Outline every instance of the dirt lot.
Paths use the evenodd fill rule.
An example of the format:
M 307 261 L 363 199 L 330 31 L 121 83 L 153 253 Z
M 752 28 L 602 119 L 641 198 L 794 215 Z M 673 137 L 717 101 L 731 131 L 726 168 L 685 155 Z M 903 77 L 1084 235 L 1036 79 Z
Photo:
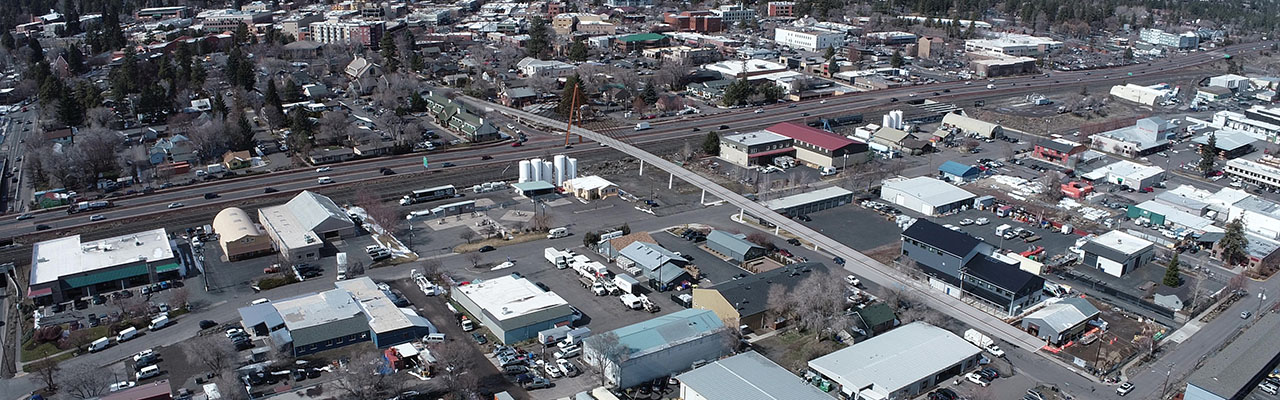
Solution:
M 817 341 L 814 335 L 801 333 L 793 330 L 788 331 L 759 341 L 753 344 L 754 349 L 780 365 L 802 376 L 807 369 L 808 361 L 829 353 L 842 349 L 845 345 L 828 340 Z
M 1116 367 L 1144 349 L 1150 350 L 1149 338 L 1153 335 L 1168 335 L 1168 327 L 1145 319 L 1140 322 L 1135 318 L 1142 318 L 1126 312 L 1117 307 L 1090 297 L 1088 300 L 1101 311 L 1101 318 L 1108 323 L 1108 329 L 1104 332 L 1099 331 L 1095 335 L 1098 339 L 1090 341 L 1083 339 L 1069 343 L 1059 351 L 1049 351 L 1070 364 L 1077 358 L 1084 360 L 1087 368 L 1107 371 Z

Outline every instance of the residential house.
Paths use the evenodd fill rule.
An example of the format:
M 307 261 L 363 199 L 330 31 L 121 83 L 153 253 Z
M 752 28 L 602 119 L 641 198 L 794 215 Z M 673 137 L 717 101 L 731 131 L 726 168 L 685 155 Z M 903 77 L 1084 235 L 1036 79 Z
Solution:
M 193 144 L 185 135 L 177 134 L 171 137 L 158 139 L 152 146 L 149 152 L 149 160 L 152 165 L 157 165 L 167 163 L 180 163 L 184 162 L 191 163 L 195 163 L 197 158 Z
M 223 154 L 222 158 L 222 162 L 226 168 L 233 170 L 247 168 L 252 166 L 252 154 L 246 150 L 245 151 L 233 152 L 229 151 Z
M 63 145 L 69 145 L 73 144 L 75 135 L 78 130 L 77 128 L 64 128 L 55 130 L 45 131 L 42 136 L 44 140 Z
M 325 148 L 312 150 L 307 157 L 312 165 L 316 165 L 348 161 L 355 157 L 354 149 L 342 147 L 335 147 L 331 148 Z
M 503 105 L 515 108 L 520 108 L 531 104 L 537 101 L 537 94 L 531 87 L 506 87 L 500 94 L 500 100 Z
M 897 326 L 900 322 L 893 309 L 883 302 L 877 302 L 858 309 L 850 311 L 853 316 L 852 321 L 855 325 L 856 330 L 861 330 L 864 336 L 875 336 L 884 333 Z

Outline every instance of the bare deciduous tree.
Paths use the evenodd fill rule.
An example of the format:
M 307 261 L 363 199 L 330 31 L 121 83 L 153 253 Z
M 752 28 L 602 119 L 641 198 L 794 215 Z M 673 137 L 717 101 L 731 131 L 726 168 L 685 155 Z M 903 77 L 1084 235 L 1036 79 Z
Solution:
M 110 384 L 110 375 L 102 373 L 98 368 L 86 363 L 81 363 L 69 369 L 60 379 L 62 391 L 73 398 L 80 399 L 90 399 L 99 397 L 107 392 Z
M 480 377 L 477 372 L 473 354 L 474 350 L 462 341 L 453 340 L 431 345 L 430 350 L 438 361 L 436 368 L 436 376 L 442 380 L 445 387 L 459 394 L 461 399 L 471 395 L 477 390 Z
M 215 335 L 202 335 L 182 342 L 181 347 L 188 360 L 196 362 L 216 374 L 221 374 L 229 369 L 236 358 L 236 353 L 230 342 Z
M 86 111 L 86 122 L 90 127 L 104 128 L 108 128 L 110 123 L 116 119 L 116 116 L 114 112 L 108 108 L 104 107 L 95 107 Z
M 176 309 L 184 309 L 188 307 L 189 293 L 185 287 L 179 287 L 170 291 L 169 301 L 170 305 Z
M 325 112 L 321 118 L 315 140 L 320 143 L 326 145 L 335 145 L 344 140 L 348 132 L 351 128 L 351 124 L 348 121 L 348 113 L 344 111 L 336 111 L 331 111 Z
M 58 388 L 58 384 L 61 380 L 61 368 L 58 362 L 54 357 L 48 357 L 53 354 L 46 352 L 46 354 L 42 354 L 42 359 L 31 363 L 32 370 L 38 379 L 44 384 L 46 389 L 50 391 L 54 391 Z
M 401 379 L 391 374 L 385 374 L 381 372 L 385 360 L 380 353 L 360 353 L 352 355 L 351 360 L 344 369 L 340 369 L 336 372 L 337 378 L 333 382 L 335 387 L 345 394 L 342 398 L 361 400 L 369 400 L 382 399 L 398 393 L 403 384 Z
M 226 124 L 220 119 L 214 118 L 208 122 L 196 127 L 187 133 L 187 137 L 190 141 L 192 147 L 201 161 L 209 161 L 219 157 L 229 149 L 229 134 Z
M 483 256 L 478 252 L 471 252 L 466 254 L 466 260 L 470 263 L 473 268 L 477 268 L 483 260 Z
M 392 229 L 400 218 L 398 209 L 390 203 L 381 200 L 367 191 L 361 191 L 357 196 L 356 205 L 364 209 L 366 216 L 375 223 L 387 230 Z
M 593 368 L 593 373 L 598 377 L 600 386 L 605 386 L 613 379 L 612 375 L 618 372 L 617 367 L 629 358 L 629 348 L 621 342 L 617 334 L 611 331 L 600 334 L 593 335 L 586 339 L 583 355 L 583 360 L 586 365 Z
M 459 232 L 458 237 L 464 240 L 469 244 L 475 239 L 477 235 L 475 231 L 468 228 Z
M 122 143 L 122 136 L 118 133 L 103 129 L 95 128 L 83 130 L 76 136 L 76 143 L 72 146 L 71 157 L 87 176 L 96 177 L 100 174 L 116 172 L 119 168 L 120 162 L 117 151 Z

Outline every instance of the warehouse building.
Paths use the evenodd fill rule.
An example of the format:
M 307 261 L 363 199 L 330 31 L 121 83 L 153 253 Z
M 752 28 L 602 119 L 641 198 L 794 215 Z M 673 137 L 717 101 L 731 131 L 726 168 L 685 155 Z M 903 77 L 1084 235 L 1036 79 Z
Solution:
M 539 180 L 539 181 L 520 182 L 511 184 L 511 186 L 516 194 L 522 197 L 531 198 L 547 195 L 555 193 L 555 186 L 548 182 Z
M 227 261 L 236 261 L 270 254 L 275 251 L 271 238 L 262 232 L 250 217 L 248 213 L 237 207 L 230 207 L 220 211 L 213 220 L 212 226 L 214 231 L 218 236 L 218 242 Z
M 810 361 L 808 365 L 810 370 L 822 380 L 818 385 L 829 384 L 845 398 L 860 399 L 898 399 L 913 398 L 926 392 L 932 387 L 953 377 L 957 377 L 978 366 L 982 356 L 981 350 L 962 338 L 948 331 L 923 322 L 915 322 Z
M 379 348 L 386 348 L 437 332 L 431 323 L 409 308 L 398 308 L 390 299 L 388 294 L 367 277 L 336 282 L 337 289 L 239 308 L 243 328 L 257 336 L 268 336 L 273 346 L 296 357 L 371 340 Z
M 770 164 L 775 157 L 794 154 L 793 139 L 788 137 L 766 131 L 759 131 L 749 133 L 726 135 L 721 138 L 719 157 L 733 164 L 745 167 Z
M 1245 132 L 1232 129 L 1220 129 L 1209 133 L 1197 136 L 1191 141 L 1200 146 L 1208 146 L 1209 136 L 1213 134 L 1215 145 L 1215 149 L 1222 159 L 1232 159 L 1240 157 L 1252 152 L 1255 150 L 1253 144 L 1259 140 Z
M 885 180 L 882 185 L 881 194 L 881 199 L 926 216 L 934 216 L 957 210 L 965 209 L 969 207 L 976 195 L 943 181 L 928 177 L 915 177 L 917 178 Z
M 738 264 L 764 256 L 766 252 L 764 248 L 747 240 L 745 234 L 734 234 L 719 230 L 712 230 L 707 236 L 706 245 L 708 249 L 724 258 Z
M 865 154 L 868 150 L 868 144 L 804 125 L 786 122 L 773 125 L 765 130 L 792 139 L 796 158 L 800 163 L 815 168 L 835 168 L 842 169 L 849 165 L 857 164 L 866 160 Z
M 589 340 L 584 347 L 582 360 L 592 366 L 603 370 L 607 380 L 617 387 L 627 388 L 651 381 L 658 378 L 671 376 L 689 369 L 696 361 L 711 361 L 731 353 L 730 341 L 726 340 L 723 331 L 725 326 L 715 313 L 708 310 L 686 309 L 613 330 L 625 354 L 621 357 L 615 358 L 595 356 L 603 350 L 595 347 Z
M 465 312 L 475 318 L 475 321 L 487 328 L 503 343 L 511 344 L 537 337 L 538 332 L 561 325 L 569 324 L 572 320 L 572 310 L 568 303 L 554 292 L 542 290 L 526 279 L 509 275 L 457 287 L 452 293 L 452 298 L 462 306 Z
M 1049 304 L 1025 317 L 1020 324 L 1021 328 L 1035 336 L 1044 340 L 1050 345 L 1059 346 L 1069 341 L 1077 339 L 1087 332 L 1091 326 L 1089 322 L 1094 320 L 1100 316 L 1101 311 L 1086 299 L 1079 297 L 1065 298 L 1053 304 Z
M 832 397 L 755 351 L 750 351 L 708 364 L 675 377 L 680 383 L 680 398 L 687 400 L 831 400 Z
M 977 179 L 981 174 L 981 170 L 975 166 L 962 164 L 954 161 L 948 160 L 939 166 L 939 177 L 948 181 L 958 184 L 966 183 Z
M 808 214 L 853 203 L 853 192 L 836 186 L 831 187 L 761 202 L 764 206 L 780 214 L 790 217 Z
M 954 128 L 959 130 L 966 135 L 972 135 L 986 139 L 994 139 L 1004 137 L 1004 130 L 1001 125 L 969 117 L 965 115 L 957 113 L 947 113 L 942 120 L 942 126 L 945 128 Z
M 1250 392 L 1255 390 L 1263 379 L 1276 368 L 1280 360 L 1280 335 L 1275 334 L 1280 328 L 1280 314 L 1268 312 L 1259 316 L 1257 322 L 1247 329 L 1228 345 L 1195 370 L 1188 379 L 1184 399 L 1189 400 L 1233 400 L 1265 397 L 1260 395 L 1250 397 Z
M 687 259 L 668 250 L 657 244 L 651 242 L 633 241 L 618 252 L 617 262 L 619 267 L 628 268 L 634 267 L 639 269 L 638 275 L 648 279 L 650 287 L 663 291 L 690 279 L 689 273 L 683 268 L 690 263 Z
M 309 191 L 303 191 L 283 205 L 265 207 L 258 210 L 259 220 L 285 260 L 296 263 L 320 259 L 320 250 L 324 245 L 324 240 L 333 240 L 353 236 L 356 231 L 355 226 L 348 215 L 328 197 Z
M 1084 179 L 1095 182 L 1099 181 L 1124 186 L 1136 190 L 1155 186 L 1165 180 L 1165 171 L 1159 167 L 1143 165 L 1127 160 L 1121 160 L 1080 175 Z
M 179 278 L 186 275 L 186 266 L 177 258 L 165 228 L 151 230 L 82 243 L 80 234 L 40 242 L 33 245 L 31 270 L 27 296 L 37 304 L 44 305 L 74 300 L 103 293 Z
M 1120 277 L 1148 263 L 1155 257 L 1155 247 L 1153 243 L 1121 231 L 1111 231 L 1087 241 L 1081 248 L 1084 254 L 1081 263 L 1086 266 L 1096 268 L 1116 277 Z

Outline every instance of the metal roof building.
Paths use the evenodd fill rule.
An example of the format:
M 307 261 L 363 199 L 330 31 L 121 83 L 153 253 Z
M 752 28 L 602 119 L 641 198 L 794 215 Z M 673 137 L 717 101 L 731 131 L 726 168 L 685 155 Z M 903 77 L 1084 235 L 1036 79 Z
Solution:
M 708 310 L 686 309 L 613 330 L 627 355 L 618 363 L 612 360 L 603 360 L 606 378 L 618 387 L 629 387 L 690 369 L 695 361 L 711 361 L 730 353 L 729 343 L 720 332 L 725 326 L 715 313 Z M 601 351 L 589 340 L 585 347 L 583 360 L 598 359 L 591 355 Z
M 311 261 L 320 258 L 319 249 L 324 246 L 322 241 L 355 235 L 355 227 L 349 216 L 328 197 L 309 191 L 303 191 L 283 205 L 265 207 L 258 210 L 259 221 L 263 226 L 284 258 L 292 262 Z
M 757 352 L 751 351 L 714 362 L 677 376 L 680 383 L 680 398 L 687 399 L 718 400 L 831 400 L 831 396 L 823 392 Z
M 706 244 L 709 249 L 725 257 L 734 262 L 739 263 L 761 257 L 765 255 L 765 249 L 745 239 L 747 235 L 741 234 L 732 234 L 724 231 L 716 230 L 712 230 L 707 236 Z
M 852 203 L 853 195 L 851 191 L 835 186 L 761 202 L 763 205 L 776 212 L 791 217 L 811 213 Z
M 934 216 L 969 206 L 976 195 L 941 180 L 928 177 L 917 177 L 908 179 L 885 180 L 882 185 L 881 199 L 927 216 Z
M 1088 326 L 1087 322 L 1096 318 L 1100 315 L 1100 310 L 1086 299 L 1077 297 L 1063 299 L 1056 303 L 1048 305 L 1032 313 L 1024 318 L 1021 323 L 1021 328 L 1054 345 L 1060 345 L 1066 341 L 1073 340 L 1086 331 Z
M 1151 261 L 1154 257 L 1154 243 L 1121 231 L 1111 231 L 1087 241 L 1080 249 L 1084 252 L 1083 265 L 1100 269 L 1111 275 L 1119 277 Z
M 510 344 L 537 337 L 538 332 L 569 322 L 572 317 L 572 310 L 568 303 L 556 293 L 540 289 L 527 279 L 508 275 L 457 287 L 452 293 L 452 298 L 460 304 L 476 321 L 489 329 L 503 343 Z
M 845 397 L 872 400 L 881 400 L 911 398 L 923 393 L 940 382 L 976 367 L 981 357 L 981 350 L 962 338 L 948 331 L 923 322 L 916 322 L 895 329 L 865 341 L 810 361 L 808 365 L 811 370 L 836 385 Z
M 274 249 L 270 238 L 260 230 L 247 212 L 237 207 L 231 207 L 221 210 L 214 218 L 212 224 L 214 231 L 218 236 L 218 243 L 230 262 L 272 253 Z
M 658 281 L 661 285 L 668 285 L 676 282 L 677 280 L 687 278 L 688 273 L 682 268 L 688 264 L 688 260 L 654 243 L 634 241 L 618 252 L 619 256 L 640 267 L 645 278 Z
M 973 134 L 983 138 L 998 138 L 1004 136 L 1004 131 L 1001 125 L 973 118 L 957 113 L 947 113 L 942 120 L 942 124 L 951 127 L 957 128 L 966 133 Z
M 954 161 L 948 160 L 938 167 L 941 177 L 956 183 L 962 183 L 974 180 L 982 173 L 977 167 L 970 165 L 965 165 Z
M 1259 321 L 1243 333 L 1218 353 L 1210 358 L 1188 378 L 1184 400 L 1213 400 L 1244 399 L 1267 374 L 1280 363 L 1280 335 L 1274 334 L 1280 327 L 1280 314 L 1268 312 L 1258 317 Z

